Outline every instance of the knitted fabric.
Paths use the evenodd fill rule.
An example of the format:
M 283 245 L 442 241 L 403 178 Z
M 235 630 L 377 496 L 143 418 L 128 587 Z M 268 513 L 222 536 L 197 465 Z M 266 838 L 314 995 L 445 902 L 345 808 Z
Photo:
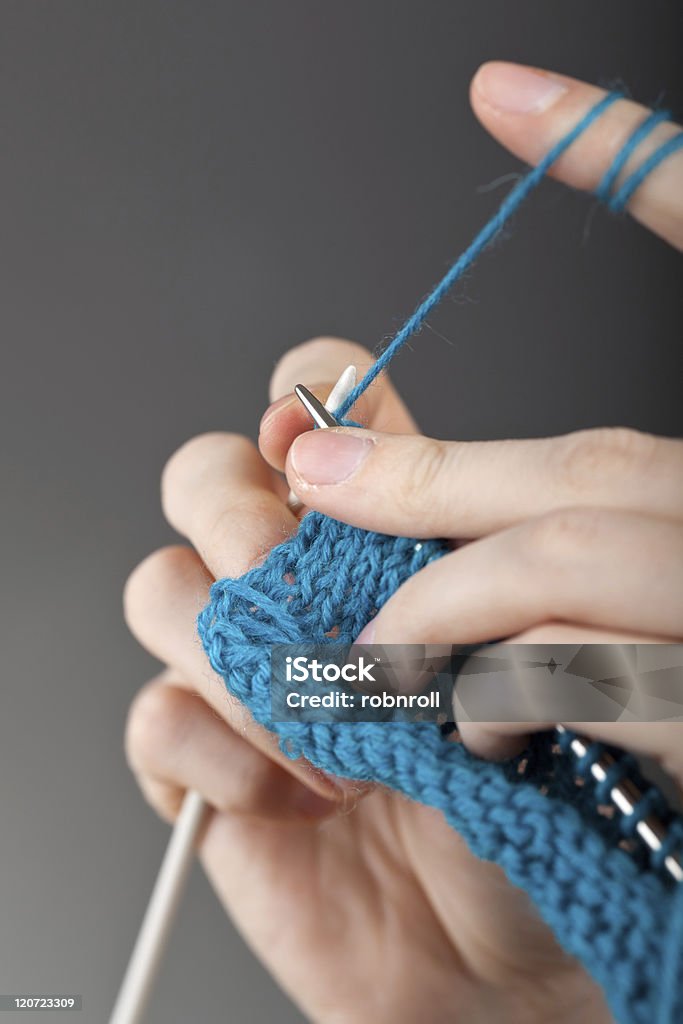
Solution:
M 683 1020 L 683 885 L 673 887 L 643 855 L 619 847 L 630 823 L 598 814 L 598 803 L 608 795 L 594 786 L 588 771 L 595 747 L 578 767 L 571 758 L 559 756 L 548 733 L 535 737 L 524 757 L 502 765 L 475 759 L 461 744 L 444 737 L 437 725 L 399 722 L 273 722 L 271 715 L 270 658 L 272 643 L 350 643 L 407 578 L 450 550 L 446 542 L 391 537 L 358 529 L 312 511 L 304 517 L 295 536 L 275 548 L 262 563 L 238 579 L 221 579 L 212 586 L 209 604 L 199 617 L 197 629 L 213 668 L 262 725 L 279 736 L 281 747 L 291 757 L 304 756 L 314 765 L 336 775 L 379 783 L 441 811 L 477 856 L 499 863 L 512 883 L 526 891 L 566 951 L 578 958 L 604 990 L 611 1012 L 621 1024 L 669 1024 Z M 607 97 L 554 150 L 555 157 L 617 97 Z M 509 207 L 482 244 L 472 243 L 478 253 L 490 241 L 529 190 L 517 185 L 518 202 Z M 661 806 L 657 809 L 667 817 L 673 841 L 683 835 L 681 823 Z M 582 788 L 575 785 L 577 771 L 586 777 Z M 366 376 L 351 401 L 371 382 Z

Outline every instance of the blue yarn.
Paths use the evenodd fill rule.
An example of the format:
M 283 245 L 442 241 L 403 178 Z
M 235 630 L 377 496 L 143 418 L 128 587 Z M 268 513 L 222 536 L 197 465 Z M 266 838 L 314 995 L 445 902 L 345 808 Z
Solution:
M 611 165 L 604 175 L 595 191 L 597 198 L 606 203 L 610 202 L 610 197 L 614 183 L 628 160 L 635 150 L 659 123 L 670 119 L 670 113 L 664 109 L 652 112 L 638 125 L 616 156 Z
M 281 748 L 291 758 L 302 756 L 329 773 L 360 780 L 371 780 L 439 810 L 477 856 L 499 863 L 512 883 L 527 892 L 567 953 L 577 957 L 604 991 L 611 1011 L 620 1024 L 672 1024 L 683 1019 L 682 957 L 683 943 L 683 884 L 675 892 L 651 863 L 636 859 L 618 845 L 619 834 L 630 833 L 641 816 L 662 805 L 658 794 L 647 793 L 630 819 L 616 826 L 597 812 L 589 770 L 598 748 L 591 748 L 578 767 L 571 757 L 554 757 L 549 736 L 534 737 L 526 758 L 499 765 L 474 758 L 460 743 L 448 741 L 434 724 L 366 722 L 273 722 L 271 709 L 270 654 L 272 643 L 348 644 L 408 578 L 451 549 L 444 540 L 421 541 L 364 531 L 313 511 L 303 518 L 296 535 L 272 550 L 263 563 L 239 578 L 214 582 L 208 604 L 198 618 L 198 632 L 212 667 L 258 722 L 278 736 Z M 619 97 L 612 93 L 595 106 L 508 195 L 494 216 L 402 328 L 337 413 L 343 417 L 468 266 L 487 247 L 561 153 Z M 667 853 L 683 838 L 683 821 L 670 813 Z M 650 170 L 675 149 L 669 143 L 648 160 Z M 587 774 L 582 788 L 573 785 L 576 771 Z M 561 749 L 570 750 L 570 734 L 560 737 Z M 610 781 L 618 780 L 624 767 L 610 771 Z
M 372 780 L 441 811 L 477 856 L 499 863 L 513 884 L 527 892 L 567 952 L 579 958 L 604 991 L 614 1017 L 624 1024 L 651 1024 L 659 1012 L 663 960 L 667 935 L 675 937 L 670 915 L 683 913 L 683 904 L 674 905 L 670 888 L 662 875 L 642 867 L 615 843 L 593 800 L 567 796 L 586 792 L 573 786 L 575 766 L 569 757 L 536 756 L 522 773 L 520 761 L 504 766 L 476 759 L 460 744 L 446 741 L 435 724 L 356 722 L 273 722 L 270 712 L 270 642 L 348 643 L 407 578 L 450 549 L 443 541 L 418 541 L 365 532 L 312 511 L 303 519 L 296 535 L 273 550 L 264 562 L 238 580 L 222 579 L 212 585 L 209 604 L 199 616 L 198 630 L 213 669 L 224 678 L 232 694 L 250 709 L 254 719 L 278 736 L 282 750 L 290 757 L 302 756 L 329 773 L 361 780 Z M 677 974 L 675 978 L 675 1011 L 683 1010 Z M 671 1024 L 677 1016 L 659 1018 Z
M 628 177 L 609 202 L 609 208 L 614 212 L 619 212 L 625 209 L 632 196 L 644 181 L 648 175 L 668 157 L 683 147 L 683 133 L 682 131 L 665 142 L 656 150 Z

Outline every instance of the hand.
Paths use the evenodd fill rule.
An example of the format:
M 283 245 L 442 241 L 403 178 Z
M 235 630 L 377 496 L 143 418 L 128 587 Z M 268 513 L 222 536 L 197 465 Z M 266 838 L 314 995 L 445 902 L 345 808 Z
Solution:
M 383 791 L 328 778 L 305 763 L 283 758 L 272 736 L 258 726 L 212 673 L 195 637 L 195 616 L 206 602 L 213 577 L 240 574 L 298 526 L 284 504 L 288 488 L 249 442 L 235 435 L 213 434 L 192 440 L 173 456 L 163 475 L 162 493 L 166 517 L 194 546 L 167 548 L 149 557 L 132 575 L 126 588 L 126 616 L 133 632 L 168 668 L 142 690 L 131 710 L 127 734 L 128 757 L 146 798 L 166 820 L 174 820 L 185 790 L 197 788 L 214 809 L 201 841 L 201 859 L 219 897 L 252 947 L 302 1009 L 315 1021 L 469 1022 L 607 1021 L 602 995 L 581 967 L 563 954 L 523 893 L 510 886 L 497 866 L 477 861 L 437 812 Z M 347 342 L 313 341 L 293 351 L 279 364 L 271 384 L 271 400 L 289 394 L 295 382 L 322 382 L 314 389 L 324 398 L 337 375 L 351 361 L 363 372 L 371 360 L 367 352 Z M 396 445 L 419 445 L 413 421 L 387 380 L 365 397 L 360 413 L 371 428 L 374 458 L 389 431 L 405 435 Z M 274 469 L 282 469 L 291 441 L 310 426 L 297 401 L 285 398 L 262 420 L 261 451 Z M 542 152 L 565 127 L 553 127 L 548 107 L 544 114 L 496 115 L 496 132 L 523 156 Z M 456 534 L 480 537 L 456 556 L 487 542 L 484 533 L 506 533 L 505 512 L 494 507 L 495 483 L 481 493 L 483 514 L 460 505 Z M 462 464 L 498 470 L 496 458 L 487 464 L 484 446 L 463 446 Z M 304 499 L 316 508 L 326 495 L 342 494 L 346 485 L 311 487 Z M 412 507 L 407 502 L 400 510 L 416 522 L 425 508 L 421 489 Z M 537 515 L 519 494 L 516 521 Z M 525 154 L 516 144 L 515 123 L 531 149 Z M 586 107 L 593 102 L 593 91 L 575 83 L 576 97 L 584 91 Z M 614 121 L 610 140 L 630 126 Z M 290 481 L 302 484 L 290 458 Z M 635 105 L 617 104 L 617 110 L 636 112 Z M 416 532 L 423 536 L 431 527 L 421 521 Z M 484 109 L 475 95 L 474 105 L 484 121 Z M 562 114 L 571 92 L 555 108 Z M 579 455 L 572 462 L 579 476 Z
M 255 952 L 313 1021 L 387 1024 L 528 1022 L 606 1020 L 602 996 L 581 968 L 563 954 L 523 893 L 509 885 L 499 868 L 476 859 L 438 813 L 387 791 L 328 778 L 302 762 L 291 762 L 280 753 L 274 740 L 226 692 L 222 679 L 213 676 L 195 634 L 195 616 L 206 603 L 212 577 L 240 574 L 298 524 L 284 504 L 287 488 L 248 441 L 231 434 L 209 434 L 191 441 L 172 457 L 163 474 L 163 506 L 169 522 L 189 539 L 194 548 L 172 547 L 155 553 L 139 566 L 128 581 L 125 604 L 128 623 L 139 640 L 169 668 L 141 691 L 131 710 L 127 735 L 128 758 L 148 801 L 167 820 L 174 820 L 186 789 L 199 789 L 214 810 L 201 843 L 200 858 L 219 897 Z M 368 352 L 351 344 L 323 339 L 294 349 L 278 366 L 271 385 L 271 397 L 290 396 L 269 411 L 262 424 L 262 448 L 277 462 L 281 431 L 302 430 L 309 425 L 291 391 L 297 381 L 329 381 L 313 388 L 324 398 L 341 370 L 352 361 L 363 371 L 372 362 Z M 413 430 L 412 419 L 387 381 L 366 398 L 363 413 L 374 428 Z
M 673 642 L 683 639 L 683 442 L 621 429 L 592 430 L 552 439 L 465 444 L 347 429 L 304 433 L 295 440 L 292 431 L 281 430 L 279 458 L 287 445 L 287 477 L 292 488 L 308 506 L 363 528 L 404 535 L 474 540 L 410 579 L 360 635 L 365 643 L 472 643 L 504 637 L 519 643 Z M 547 151 L 601 96 L 601 90 L 572 80 L 499 63 L 481 67 L 472 85 L 472 104 L 481 121 L 516 153 L 532 163 Z M 558 161 L 553 173 L 573 186 L 594 189 L 626 138 L 647 112 L 633 103 L 618 103 Z M 683 724 L 565 723 L 587 734 L 656 758 L 683 788 Z M 632 198 L 631 213 L 671 242 L 683 248 L 683 158 L 662 165 Z M 546 728 L 549 723 L 462 723 L 461 737 L 475 753 L 495 758 L 509 757 L 523 749 L 529 730 Z M 668 124 L 639 152 L 638 161 L 681 128 Z

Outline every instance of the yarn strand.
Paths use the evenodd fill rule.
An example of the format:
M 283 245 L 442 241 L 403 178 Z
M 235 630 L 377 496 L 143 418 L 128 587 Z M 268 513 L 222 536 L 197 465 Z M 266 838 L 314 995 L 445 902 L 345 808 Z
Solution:
M 601 180 L 595 193 L 598 199 L 609 204 L 612 190 L 618 176 L 631 156 L 637 148 L 659 123 L 670 120 L 670 113 L 665 110 L 659 110 L 650 113 L 636 128 L 620 150 Z
M 614 91 L 605 96 L 562 138 L 557 142 L 537 165 L 518 181 L 503 201 L 494 215 L 483 227 L 449 270 L 411 315 L 352 392 L 334 414 L 342 419 L 366 390 L 386 367 L 411 336 L 418 332 L 426 319 L 464 273 L 493 241 L 522 204 L 540 183 L 548 171 L 561 155 L 614 103 L 623 97 L 623 93 Z
M 609 208 L 614 212 L 622 212 L 635 192 L 645 180 L 664 160 L 683 147 L 683 133 L 682 131 L 665 142 L 646 159 L 641 166 L 631 174 L 612 198 L 609 203 Z

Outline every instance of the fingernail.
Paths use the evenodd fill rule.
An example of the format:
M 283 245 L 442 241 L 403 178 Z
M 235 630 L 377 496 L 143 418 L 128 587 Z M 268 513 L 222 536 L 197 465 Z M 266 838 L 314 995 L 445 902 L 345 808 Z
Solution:
M 489 105 L 503 112 L 520 114 L 533 113 L 540 113 L 546 110 L 568 91 L 565 85 L 553 78 L 520 65 L 497 62 L 492 62 L 482 66 L 475 77 L 473 85 L 476 90 Z
M 369 645 L 373 643 L 376 629 L 375 623 L 376 619 L 371 619 L 362 630 L 354 642 L 356 644 L 362 644 Z
M 274 415 L 286 406 L 298 401 L 295 395 L 285 395 L 271 404 L 264 413 L 260 421 L 259 432 L 263 431 L 264 427 L 271 418 Z
M 356 472 L 369 453 L 373 445 L 372 438 L 338 432 L 334 430 L 323 429 L 302 434 L 295 441 L 290 450 L 291 467 L 302 482 L 312 485 L 324 485 L 337 484 L 346 480 Z

